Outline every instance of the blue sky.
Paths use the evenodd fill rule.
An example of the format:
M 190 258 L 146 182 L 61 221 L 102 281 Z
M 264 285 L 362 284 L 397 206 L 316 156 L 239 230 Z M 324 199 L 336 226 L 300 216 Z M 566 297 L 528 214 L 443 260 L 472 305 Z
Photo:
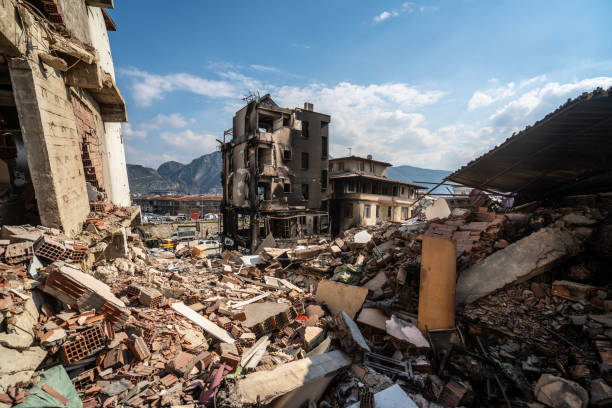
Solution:
M 118 0 L 110 13 L 119 30 L 110 34 L 118 84 L 127 102 L 129 123 L 123 125 L 127 162 L 156 167 L 166 160 L 188 161 L 214 150 L 225 129 L 231 127 L 233 113 L 243 105 L 241 98 L 250 91 L 269 92 L 281 106 L 296 107 L 312 101 L 317 111 L 331 115 L 330 152 L 333 157 L 345 155 L 349 146 L 356 155 L 372 154 L 376 159 L 435 169 L 455 169 L 506 139 L 514 132 L 532 124 L 570 98 L 598 87 L 612 87 L 612 1 L 457 0 L 423 1 L 350 1 L 346 0 L 297 2 L 277 1 L 243 2 L 181 1 L 171 4 L 155 0 L 145 2 Z

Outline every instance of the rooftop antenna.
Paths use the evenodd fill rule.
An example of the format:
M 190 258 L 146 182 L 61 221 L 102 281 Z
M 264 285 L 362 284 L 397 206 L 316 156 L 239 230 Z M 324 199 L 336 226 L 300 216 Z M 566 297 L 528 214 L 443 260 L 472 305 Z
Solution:
M 353 155 L 352 154 L 352 148 L 351 147 L 347 147 L 347 148 L 349 152 L 349 156 Z

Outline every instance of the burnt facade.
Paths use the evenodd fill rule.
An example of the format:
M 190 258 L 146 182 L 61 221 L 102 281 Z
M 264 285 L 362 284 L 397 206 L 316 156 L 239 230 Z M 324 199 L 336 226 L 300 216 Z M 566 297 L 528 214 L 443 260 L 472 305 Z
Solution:
M 329 217 L 327 211 L 329 125 L 331 116 L 314 112 L 312 104 L 304 103 L 304 109 L 288 109 L 279 107 L 268 94 L 250 102 L 234 115 L 232 129 L 227 131 L 225 136 L 232 135 L 231 140 L 222 142 L 223 164 L 222 174 L 223 196 L 222 208 L 225 245 L 231 247 L 241 247 L 252 251 L 270 234 L 279 242 L 329 234 Z

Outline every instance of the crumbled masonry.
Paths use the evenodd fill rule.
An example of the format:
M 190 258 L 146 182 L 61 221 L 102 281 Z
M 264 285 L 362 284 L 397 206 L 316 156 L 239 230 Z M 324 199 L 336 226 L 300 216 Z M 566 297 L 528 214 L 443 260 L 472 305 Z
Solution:
M 611 376 L 612 356 L 612 297 L 608 286 L 606 249 L 592 242 L 609 225 L 612 200 L 603 199 L 554 207 L 543 206 L 525 213 L 503 213 L 494 206 L 455 209 L 448 218 L 425 221 L 418 216 L 405 223 L 391 223 L 348 230 L 331 242 L 323 240 L 303 249 L 263 248 L 257 259 L 227 250 L 218 257 L 201 257 L 185 250 L 146 249 L 131 228 L 137 218 L 137 209 L 110 206 L 91 213 L 81 234 L 68 239 L 55 229 L 27 226 L 2 228 L 3 247 L 19 244 L 32 252 L 4 252 L 0 266 L 0 310 L 2 314 L 0 361 L 14 361 L 0 366 L 0 407 L 26 403 L 32 398 L 57 401 L 79 398 L 84 407 L 112 406 L 253 407 L 260 403 L 278 407 L 301 406 L 311 401 L 321 407 L 401 403 L 405 406 L 578 406 L 607 406 L 612 400 Z M 458 306 L 454 310 L 455 326 L 434 330 L 417 328 L 423 237 L 455 240 Z M 548 246 L 540 236 L 561 237 L 550 251 L 537 251 Z M 76 263 L 67 249 L 85 248 Z M 59 381 L 64 371 L 71 385 Z M 495 270 L 500 279 L 484 278 Z

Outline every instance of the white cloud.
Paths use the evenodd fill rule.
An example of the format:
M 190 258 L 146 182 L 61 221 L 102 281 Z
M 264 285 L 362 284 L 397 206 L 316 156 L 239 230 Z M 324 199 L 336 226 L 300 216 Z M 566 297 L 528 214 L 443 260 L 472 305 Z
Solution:
M 161 132 L 161 139 L 169 145 L 184 151 L 186 152 L 190 152 L 195 155 L 191 158 L 193 159 L 197 156 L 196 152 L 203 152 L 207 153 L 215 150 L 218 144 L 216 141 L 216 136 L 209 133 L 198 133 L 188 129 L 178 132 Z
M 180 73 L 165 75 L 160 75 L 148 73 L 137 69 L 132 68 L 120 70 L 120 74 L 132 78 L 132 95 L 138 105 L 143 106 L 151 106 L 154 101 L 162 99 L 166 93 L 174 91 L 188 91 L 196 94 L 213 98 L 227 98 L 236 97 L 241 94 L 241 90 L 246 85 L 243 81 L 251 81 L 248 77 L 242 76 L 241 81 L 233 82 L 207 79 L 186 73 Z M 224 75 L 227 79 L 236 79 L 231 77 L 231 72 Z
M 194 119 L 187 120 L 180 113 L 174 113 L 169 115 L 159 114 L 148 120 L 146 120 L 135 125 L 128 123 L 123 123 L 122 126 L 123 133 L 128 140 L 133 139 L 145 139 L 150 132 L 162 129 L 175 128 L 181 128 L 186 126 L 190 123 L 194 123 Z
M 380 23 L 391 18 L 400 16 L 402 14 L 411 14 L 417 11 L 421 13 L 438 11 L 439 7 L 435 5 L 429 6 L 418 5 L 412 2 L 404 2 L 400 7 L 396 9 L 386 10 L 377 15 L 373 17 L 373 22 L 376 24 Z
M 139 129 L 135 129 L 133 128 L 131 123 L 126 122 L 121 125 L 123 134 L 126 138 L 127 140 L 136 139 L 143 139 L 147 137 L 147 133 L 145 130 Z
M 475 91 L 468 103 L 468 110 L 472 111 L 473 110 L 482 107 L 490 105 L 499 100 L 505 99 L 515 94 L 515 82 L 510 82 L 505 86 L 497 88 L 484 91 L 479 90 Z
M 549 82 L 540 87 L 532 89 L 522 94 L 517 98 L 507 103 L 490 116 L 490 120 L 497 126 L 503 126 L 515 130 L 533 122 L 539 119 L 547 113 L 555 109 L 569 97 L 573 98 L 582 92 L 591 91 L 598 87 L 607 88 L 612 86 L 612 77 L 596 77 L 568 83 L 561 84 L 557 82 Z
M 253 64 L 249 67 L 257 71 L 266 72 L 273 72 L 277 73 L 281 71 L 280 70 L 274 67 L 262 65 L 254 64 Z
M 134 148 L 134 147 L 126 143 L 125 148 L 126 158 L 126 162 L 132 164 L 139 164 L 148 167 L 156 168 L 162 163 L 168 161 L 179 161 L 179 158 L 174 154 L 162 153 L 164 154 L 157 154 L 146 152 L 141 149 Z
M 383 11 L 383 12 L 376 16 L 373 19 L 375 23 L 379 23 L 392 17 L 396 17 L 399 16 L 399 13 L 395 11 Z

